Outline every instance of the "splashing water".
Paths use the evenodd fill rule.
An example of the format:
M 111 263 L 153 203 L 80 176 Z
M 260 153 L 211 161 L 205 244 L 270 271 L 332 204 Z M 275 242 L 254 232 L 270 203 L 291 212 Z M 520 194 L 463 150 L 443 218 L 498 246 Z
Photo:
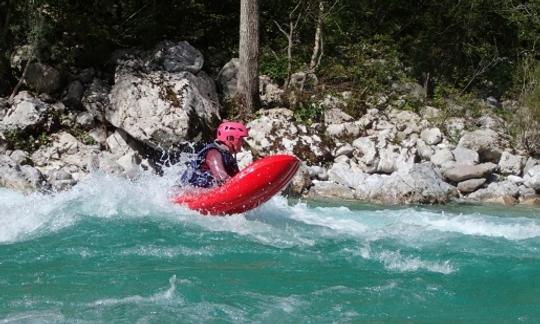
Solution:
M 540 320 L 540 210 L 522 208 L 506 209 L 482 206 L 416 207 L 390 208 L 381 206 L 349 205 L 291 201 L 279 196 L 254 211 L 229 217 L 207 217 L 168 202 L 179 169 L 169 168 L 163 177 L 148 174 L 134 181 L 96 173 L 70 190 L 52 195 L 24 195 L 0 188 L 0 323 L 117 322 L 266 322 L 281 320 L 294 323 L 305 322 L 414 321 L 515 321 L 536 322 Z

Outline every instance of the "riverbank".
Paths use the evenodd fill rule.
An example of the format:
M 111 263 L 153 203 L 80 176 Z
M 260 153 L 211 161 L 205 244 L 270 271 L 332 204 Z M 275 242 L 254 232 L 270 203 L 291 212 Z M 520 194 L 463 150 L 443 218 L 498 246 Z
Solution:
M 296 154 L 304 163 L 288 192 L 300 197 L 344 199 L 385 204 L 442 204 L 454 201 L 538 205 L 540 186 L 540 161 L 534 149 L 525 149 L 509 135 L 505 121 L 496 114 L 497 110 L 516 111 L 515 102 L 499 102 L 493 98 L 479 99 L 474 108 L 446 100 L 443 107 L 430 106 L 422 102 L 422 87 L 414 83 L 396 83 L 390 92 L 368 98 L 357 117 L 347 113 L 354 104 L 348 91 L 312 96 L 308 112 L 284 108 L 286 102 L 297 100 L 310 89 L 316 89 L 316 79 L 299 72 L 292 79 L 292 92 L 286 92 L 266 76 L 261 77 L 261 101 L 265 107 L 248 121 L 250 150 L 239 156 L 242 166 L 261 156 L 279 153 Z M 51 67 L 36 63 L 45 73 L 34 74 L 27 82 L 27 90 L 19 92 L 11 103 L 5 98 L 0 100 L 0 186 L 24 192 L 55 192 L 69 189 L 93 172 L 103 172 L 136 180 L 144 172 L 162 173 L 164 167 L 186 159 L 191 143 L 210 139 L 219 120 L 231 113 L 227 98 L 234 97 L 238 62 L 232 59 L 213 80 L 203 69 L 204 59 L 201 53 L 186 42 L 163 42 L 151 51 L 121 51 L 111 58 L 110 72 L 88 69 L 73 72 L 61 79 Z

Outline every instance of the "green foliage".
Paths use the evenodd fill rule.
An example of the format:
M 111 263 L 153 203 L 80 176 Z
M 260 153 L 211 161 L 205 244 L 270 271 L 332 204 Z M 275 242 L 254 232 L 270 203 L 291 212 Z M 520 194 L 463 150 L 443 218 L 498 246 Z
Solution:
M 312 102 L 300 102 L 294 111 L 294 116 L 297 121 L 307 125 L 310 125 L 316 122 L 320 122 L 323 115 L 323 110 L 320 105 Z
M 442 110 L 444 118 L 443 118 L 442 122 L 450 117 L 468 117 L 477 118 L 483 116 L 487 108 L 481 102 L 474 94 L 468 93 L 462 94 L 459 89 L 447 84 L 442 85 L 435 86 L 433 97 L 430 104 Z M 490 112 L 498 112 L 494 109 L 490 109 Z
M 260 74 L 270 76 L 274 81 L 282 84 L 287 77 L 287 57 L 283 55 L 278 55 L 270 50 L 268 49 L 262 51 L 260 59 L 260 63 L 259 67 L 260 71 Z
M 536 65 L 533 72 L 533 76 L 534 84 L 531 85 L 531 89 L 528 93 L 524 94 L 523 100 L 525 105 L 530 109 L 531 116 L 535 119 L 540 121 L 540 63 L 536 63 Z
M 328 63 L 324 65 L 321 71 L 324 77 L 327 82 L 338 83 L 349 82 L 353 88 L 361 88 L 363 92 L 374 93 L 387 90 L 394 81 L 397 81 L 405 78 L 404 68 L 399 58 L 399 53 L 388 38 L 377 34 L 370 42 L 364 41 L 339 47 L 340 53 Z
M 403 107 L 401 107 L 402 110 L 411 111 L 416 113 L 420 113 L 421 108 L 425 106 L 425 105 L 424 101 L 418 98 L 412 97 L 404 99 L 405 103 L 404 103 Z
M 517 112 L 513 116 L 513 132 L 520 141 L 524 148 L 533 156 L 540 156 L 540 61 L 534 60 L 529 60 L 522 63 L 524 68 L 523 73 L 524 75 L 520 100 L 520 105 Z
M 355 103 L 350 104 L 354 112 L 370 94 L 386 91 L 391 84 L 406 79 L 429 85 L 429 93 L 434 95 L 434 101 L 444 97 L 442 88 L 449 88 L 459 96 L 468 94 L 501 97 L 520 94 L 522 82 L 519 76 L 524 56 L 538 58 L 539 53 L 535 46 L 540 34 L 540 2 L 523 0 L 407 1 L 340 0 L 333 6 L 329 0 L 323 28 L 324 53 L 317 75 L 324 85 L 337 87 L 354 92 Z M 239 2 L 231 0 L 121 0 L 117 1 L 95 0 L 19 0 L 0 3 L 0 24 L 4 24 L 10 17 L 8 25 L 0 25 L 0 48 L 6 61 L 16 46 L 33 44 L 39 59 L 53 65 L 63 65 L 69 69 L 92 66 L 103 69 L 114 50 L 131 47 L 148 48 L 163 40 L 188 40 L 205 55 L 205 68 L 214 73 L 237 52 L 239 13 Z M 299 0 L 261 0 L 261 42 L 260 73 L 269 75 L 278 82 L 283 82 L 287 72 L 287 40 L 276 25 L 285 26 L 290 22 L 290 13 Z M 312 53 L 318 8 L 315 1 L 304 1 L 299 10 L 300 18 L 293 39 L 293 72 L 307 65 Z M 404 109 L 416 110 L 418 105 L 412 100 L 407 100 Z M 0 73 L 3 79 L 7 73 Z
M 348 114 L 354 118 L 359 118 L 364 114 L 365 114 L 367 106 L 365 104 L 364 92 L 361 92 L 357 90 L 356 91 L 352 91 L 351 96 L 348 100 L 347 99 L 346 105 L 343 110 Z
M 254 117 L 251 115 L 246 115 L 246 112 L 242 105 L 241 101 L 238 97 L 229 98 L 225 99 L 223 103 L 224 108 L 221 118 L 229 120 L 248 121 Z
M 31 153 L 37 150 L 40 146 L 49 144 L 51 142 L 49 136 L 45 133 L 33 134 L 29 134 L 25 132 L 18 130 L 5 131 L 4 135 L 9 149 L 16 150 L 23 150 Z
M 90 136 L 90 134 L 86 131 L 77 127 L 73 127 L 75 128 L 70 129 L 69 132 L 80 141 L 84 144 L 87 145 L 96 145 L 97 143 L 94 138 Z
M 162 39 L 179 40 L 186 40 L 203 49 L 214 45 L 214 52 L 229 53 L 236 43 L 238 10 L 230 10 L 236 7 L 231 0 L 216 1 L 169 0 L 159 1 L 133 0 L 110 1 L 100 0 L 83 1 L 79 0 L 67 1 L 45 0 L 10 1 L 10 7 L 6 9 L 10 15 L 9 33 L 6 37 L 10 43 L 10 47 L 31 43 L 36 39 L 40 40 L 41 58 L 53 64 L 100 65 L 108 60 L 113 50 L 118 48 L 137 47 L 152 47 Z M 234 29 L 235 33 L 229 33 Z

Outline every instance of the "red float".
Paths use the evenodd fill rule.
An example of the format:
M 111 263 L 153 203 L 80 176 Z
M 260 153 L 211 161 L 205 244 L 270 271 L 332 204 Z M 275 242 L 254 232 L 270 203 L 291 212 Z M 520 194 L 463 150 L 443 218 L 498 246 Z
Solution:
M 300 162 L 296 157 L 288 155 L 274 155 L 256 161 L 249 165 L 223 185 L 219 187 L 208 189 L 194 189 L 193 191 L 182 194 L 173 198 L 174 203 L 182 204 L 205 215 L 228 215 L 242 213 L 257 207 L 268 200 L 287 186 L 299 168 Z

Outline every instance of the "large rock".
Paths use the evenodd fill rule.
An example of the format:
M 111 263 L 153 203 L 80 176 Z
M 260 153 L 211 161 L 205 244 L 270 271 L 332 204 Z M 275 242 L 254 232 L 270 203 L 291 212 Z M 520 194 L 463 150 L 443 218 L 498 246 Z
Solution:
M 444 126 L 446 130 L 446 134 L 453 140 L 457 141 L 462 137 L 465 132 L 466 125 L 466 121 L 464 118 L 456 117 L 452 117 L 445 120 Z
M 65 190 L 70 188 L 77 183 L 77 182 L 70 173 L 63 169 L 57 170 L 51 170 L 48 174 L 48 179 L 51 184 L 51 189 L 54 191 L 60 191 Z
M 239 58 L 233 58 L 223 66 L 218 75 L 216 81 L 219 88 L 224 97 L 234 97 L 237 92 L 238 75 L 239 65 Z
M 15 150 L 9 155 L 11 159 L 12 160 L 18 165 L 22 165 L 31 164 L 31 162 L 29 158 L 29 154 L 27 152 L 20 150 Z
M 417 139 L 416 146 L 419 157 L 424 161 L 430 161 L 435 151 L 421 139 Z
M 290 89 L 295 89 L 303 91 L 305 90 L 310 91 L 315 89 L 319 82 L 317 76 L 313 73 L 299 72 L 291 74 L 289 86 L 292 88 Z
M 479 163 L 479 155 L 476 151 L 469 149 L 461 147 L 457 147 L 457 148 L 453 150 L 453 152 L 454 158 L 457 164 L 468 165 L 475 165 Z
M 327 124 L 338 124 L 355 121 L 354 120 L 354 118 L 340 109 L 336 108 L 330 108 L 332 109 L 325 110 L 323 116 L 324 114 L 324 122 Z
M 499 117 L 496 117 L 488 115 L 486 115 L 479 117 L 476 121 L 476 125 L 482 128 L 491 129 L 495 131 L 501 131 L 503 128 L 505 123 L 503 119 Z
M 332 124 L 327 125 L 325 132 L 326 135 L 334 139 L 343 140 L 348 140 L 356 138 L 362 134 L 363 130 L 362 126 L 358 122 L 354 121 L 355 122 L 348 122 Z
M 335 164 L 329 171 L 329 181 L 321 182 L 316 181 L 310 191 L 310 197 L 327 198 L 354 199 L 366 201 L 392 204 L 413 203 L 445 203 L 457 196 L 456 188 L 442 181 L 441 175 L 436 171 L 431 163 L 420 163 L 415 165 L 407 171 L 396 172 L 391 175 L 382 175 L 378 174 L 368 175 L 345 164 Z
M 158 70 L 162 70 L 173 73 L 186 71 L 197 75 L 201 70 L 204 64 L 204 58 L 201 52 L 192 46 L 188 42 L 184 41 L 176 43 L 169 41 L 165 41 L 158 44 L 151 56 L 150 63 L 149 65 L 153 65 L 152 68 Z
M 29 65 L 25 78 L 25 84 L 30 88 L 39 93 L 52 94 L 59 90 L 62 86 L 62 74 L 55 68 L 38 62 L 34 62 Z
M 537 165 L 540 165 L 540 159 L 532 158 L 534 157 L 529 157 L 526 162 L 523 170 L 523 174 L 526 175 L 530 169 L 531 169 Z
M 492 174 L 496 169 L 497 165 L 490 163 L 485 163 L 477 165 L 469 165 L 465 164 L 455 165 L 451 168 L 445 170 L 444 175 L 447 179 L 451 181 L 456 183 L 471 179 L 485 178 Z
M 465 133 L 458 143 L 458 147 L 460 147 L 474 150 L 479 154 L 480 162 L 489 162 L 498 163 L 504 150 L 509 144 L 496 132 L 490 129 L 480 129 L 472 132 Z
M 376 171 L 379 173 L 390 174 L 396 171 L 402 171 L 410 169 L 414 165 L 415 161 L 416 154 L 416 150 L 398 146 L 398 145 L 386 143 L 388 144 L 384 147 L 378 149 L 379 153 L 379 162 Z
M 429 128 L 431 129 L 426 129 L 421 132 L 421 137 L 424 142 L 430 145 L 436 145 L 440 143 L 441 142 L 443 137 L 441 132 L 439 128 Z
M 102 152 L 99 156 L 99 168 L 105 172 L 130 178 L 135 178 L 145 169 L 149 168 L 150 163 L 139 154 L 132 146 L 135 146 L 132 140 L 127 137 L 129 136 L 118 128 L 114 133 L 109 136 L 106 140 L 108 151 Z M 144 169 L 141 165 L 145 165 Z
M 372 173 L 376 172 L 379 161 L 378 152 L 376 146 L 376 136 L 371 136 L 369 137 L 362 137 L 355 140 L 352 144 L 355 149 L 353 154 L 360 165 L 362 165 L 362 168 L 365 172 Z
M 49 107 L 46 103 L 36 98 L 26 91 L 22 91 L 15 96 L 14 99 L 13 104 L 4 117 L 0 122 L 0 131 L 22 130 L 33 129 L 38 127 L 46 121 Z
M 460 192 L 465 194 L 470 193 L 475 191 L 479 188 L 486 183 L 487 180 L 485 178 L 481 178 L 479 179 L 471 179 L 463 181 L 458 183 L 457 187 Z
M 389 121 L 393 127 L 395 127 L 398 131 L 402 132 L 407 135 L 413 133 L 420 133 L 422 129 L 427 126 L 427 122 L 420 117 L 417 113 L 409 111 L 398 110 L 394 109 L 388 115 Z
M 540 195 L 537 195 L 536 191 L 534 189 L 524 185 L 516 184 L 519 188 L 519 191 L 520 199 L 525 200 L 531 198 L 539 198 L 540 200 Z
M 339 145 L 338 145 L 335 150 L 333 155 L 336 157 L 343 156 L 351 157 L 353 152 L 354 152 L 354 149 L 351 144 L 347 143 Z
M 83 96 L 84 92 L 84 87 L 82 83 L 78 80 L 73 80 L 68 86 L 66 93 L 63 98 L 62 100 L 65 105 L 69 107 L 78 108 L 81 106 L 81 100 Z
M 449 149 L 445 148 L 444 149 L 440 149 L 438 150 L 431 156 L 430 161 L 437 166 L 441 167 L 442 169 L 446 169 L 453 165 L 454 165 L 454 157 L 452 153 Z
M 314 180 L 313 185 L 310 189 L 307 195 L 309 197 L 318 199 L 322 198 L 339 199 L 350 200 L 354 200 L 355 198 L 354 190 L 343 185 L 332 182 L 326 181 L 322 181 Z
M 90 84 L 85 91 L 81 100 L 83 107 L 97 119 L 103 122 L 105 121 L 105 112 L 110 109 L 110 102 L 109 98 L 110 86 L 100 79 L 94 78 Z
M 368 109 L 365 115 L 364 115 L 358 119 L 358 123 L 364 128 L 368 128 L 372 127 L 375 122 L 377 121 L 380 116 L 379 110 L 375 109 Z
M 326 181 L 329 179 L 328 173 L 326 169 L 320 166 L 315 166 L 317 165 L 313 166 L 306 166 L 308 167 L 308 171 L 310 175 L 310 178 L 315 180 Z
M 98 145 L 85 145 L 78 140 L 72 135 L 66 132 L 61 132 L 51 136 L 52 140 L 51 145 L 43 146 L 33 153 L 31 157 L 34 162 L 34 166 L 50 179 L 56 180 L 55 176 L 57 171 L 62 169 L 72 175 L 73 180 L 77 181 L 83 178 L 93 169 L 98 156 L 100 152 Z
M 239 58 L 233 58 L 222 67 L 216 79 L 216 84 L 221 95 L 226 99 L 230 99 L 236 96 L 237 92 L 239 67 Z M 266 108 L 280 107 L 283 103 L 283 98 L 285 91 L 272 81 L 270 77 L 262 74 L 259 78 L 259 92 L 261 105 Z
M 441 110 L 437 108 L 430 106 L 426 106 L 421 109 L 420 114 L 424 118 L 430 120 L 434 120 L 438 119 L 441 115 Z
M 184 141 L 200 140 L 204 134 L 208 134 L 211 127 L 219 118 L 219 104 L 213 81 L 209 77 L 202 73 L 196 76 L 189 72 L 172 73 L 160 71 L 154 71 L 146 73 L 119 72 L 116 76 L 116 81 L 111 91 L 110 98 L 110 106 L 106 108 L 105 115 L 108 121 L 116 127 L 120 128 L 136 139 L 154 148 L 163 147 L 167 148 Z
M 343 109 L 347 106 L 347 102 L 350 97 L 350 92 L 345 92 L 344 95 L 337 95 L 327 94 L 323 100 L 319 103 L 320 107 L 325 113 L 325 122 L 329 122 L 328 118 L 327 120 L 328 115 L 326 112 L 329 112 L 333 110 L 339 110 Z M 346 121 L 350 121 L 353 119 L 350 119 Z
M 532 188 L 538 192 L 540 192 L 540 165 L 536 165 L 528 170 L 524 177 L 525 183 L 528 187 Z
M 352 165 L 345 163 L 334 163 L 328 171 L 328 180 L 347 187 L 353 189 L 360 187 L 364 182 L 368 175 L 363 172 L 357 165 Z
M 516 184 L 509 181 L 498 182 L 490 183 L 487 188 L 477 190 L 466 197 L 470 200 L 490 202 L 508 204 L 512 204 L 516 203 L 519 195 L 520 189 Z
M 355 149 L 353 155 L 364 172 L 371 173 L 375 173 L 390 174 L 400 169 L 409 169 L 415 161 L 416 157 L 416 149 L 417 135 L 413 135 L 401 141 L 400 146 L 396 142 L 398 141 L 397 137 L 398 131 L 392 124 L 384 120 L 379 120 L 376 126 L 379 130 L 370 132 L 373 135 L 358 138 L 351 143 Z
M 392 90 L 396 91 L 397 93 L 404 94 L 411 96 L 418 99 L 427 97 L 426 96 L 426 90 L 419 84 L 415 82 L 407 82 L 403 83 L 393 83 L 391 86 Z
M 0 131 L 0 154 L 6 154 L 7 148 L 8 148 L 8 144 L 4 134 Z
M 0 155 L 0 187 L 3 187 L 23 192 L 29 192 L 48 188 L 48 185 L 41 173 L 38 170 L 31 166 L 27 165 L 20 166 L 15 161 L 4 155 Z
M 499 169 L 501 174 L 506 175 L 521 175 L 521 173 L 525 163 L 525 158 L 522 156 L 512 154 L 508 151 L 504 151 L 499 162 Z
M 270 77 L 263 75 L 259 76 L 259 86 L 260 102 L 262 106 L 267 108 L 276 107 L 282 106 L 283 99 L 282 99 L 285 92 L 284 90 L 280 88 L 277 84 L 273 83 Z
M 310 165 L 317 165 L 321 163 L 330 161 L 332 157 L 327 143 L 313 131 L 301 125 L 296 125 L 294 121 L 294 115 L 292 111 L 284 108 L 275 108 L 262 111 L 260 117 L 252 121 L 247 125 L 250 130 L 250 137 L 246 140 L 250 146 L 255 155 L 262 156 L 278 153 L 292 153 Z
M 312 181 L 310 177 L 308 168 L 303 163 L 291 181 L 286 191 L 289 195 L 296 196 L 300 196 L 305 193 L 306 193 L 309 188 L 312 184 Z
M 399 204 L 404 203 L 445 203 L 457 196 L 457 189 L 443 181 L 441 176 L 435 169 L 433 164 L 429 163 L 417 163 L 409 170 L 402 172 L 397 172 L 389 176 L 385 176 L 375 175 L 368 178 L 363 185 L 356 189 L 356 197 L 362 200 L 372 200 L 383 203 Z

